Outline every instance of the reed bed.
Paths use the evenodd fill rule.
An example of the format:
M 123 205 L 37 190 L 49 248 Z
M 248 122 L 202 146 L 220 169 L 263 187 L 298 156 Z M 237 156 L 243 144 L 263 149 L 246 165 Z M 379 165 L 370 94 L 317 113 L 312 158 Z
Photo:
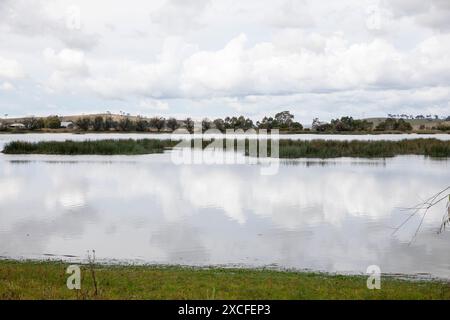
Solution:
M 396 141 L 346 141 L 318 140 L 306 141 L 282 139 L 279 142 L 279 158 L 291 159 L 296 158 L 328 158 L 349 157 L 378 158 L 393 157 L 399 155 L 422 155 L 432 157 L 450 157 L 450 141 L 437 140 L 438 139 L 416 139 Z M 179 141 L 175 141 L 152 139 L 135 140 L 129 139 L 127 140 L 73 141 L 69 140 L 59 142 L 53 141 L 37 143 L 16 141 L 6 144 L 3 153 L 8 154 L 46 154 L 69 155 L 131 155 L 161 153 L 176 146 Z M 244 151 L 249 156 L 249 146 L 250 140 L 246 140 Z M 267 141 L 268 154 L 271 155 L 271 141 Z M 204 142 L 200 144 L 204 149 L 210 142 Z M 226 149 L 227 144 L 223 142 L 222 147 Z M 235 140 L 234 147 L 236 150 L 238 144 Z
M 415 139 L 411 140 L 389 141 L 359 141 L 355 140 L 351 141 L 316 140 L 308 141 L 280 140 L 279 145 L 279 158 L 326 158 L 349 157 L 376 158 L 393 157 L 399 155 L 421 155 L 433 157 L 450 157 L 450 141 L 443 141 L 435 139 Z
M 167 149 L 172 147 L 177 143 L 167 140 L 149 139 L 135 140 L 131 139 L 125 140 L 114 140 L 110 140 L 84 141 L 74 141 L 68 140 L 59 142 L 55 141 L 43 141 L 34 143 L 30 142 L 14 141 L 5 145 L 3 153 L 8 154 L 41 154 L 64 155 L 134 155 L 158 153 L 162 153 Z

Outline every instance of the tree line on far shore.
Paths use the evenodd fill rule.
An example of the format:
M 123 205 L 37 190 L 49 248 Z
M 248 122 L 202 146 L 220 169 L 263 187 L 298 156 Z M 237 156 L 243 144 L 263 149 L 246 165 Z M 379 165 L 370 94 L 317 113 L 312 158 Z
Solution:
M 192 118 L 188 118 L 184 120 L 178 120 L 174 118 L 155 117 L 151 118 L 123 116 L 117 119 L 111 115 L 99 115 L 97 116 L 82 116 L 72 122 L 67 126 L 67 120 L 64 127 L 68 129 L 75 129 L 81 131 L 94 131 L 98 132 L 107 131 L 140 132 L 153 131 L 158 132 L 167 131 L 171 132 L 183 128 L 190 132 L 193 132 L 196 124 Z M 229 129 L 237 130 L 262 129 L 277 129 L 289 131 L 299 131 L 303 130 L 303 126 L 298 122 L 294 122 L 294 116 L 288 111 L 278 113 L 273 117 L 265 117 L 260 121 L 254 123 L 252 119 L 243 116 L 220 118 L 213 120 L 206 118 L 197 124 L 204 131 L 211 129 L 216 129 L 223 132 Z M 50 116 L 46 118 L 38 118 L 32 117 L 21 120 L 24 129 L 30 130 L 53 129 L 60 129 L 63 123 L 60 117 L 56 116 Z
M 365 131 L 401 131 L 405 132 L 414 130 L 411 124 L 403 119 L 388 118 L 377 125 L 373 128 L 373 123 L 366 120 L 353 119 L 352 117 L 342 117 L 339 119 L 334 119 L 329 123 L 321 123 L 317 118 L 313 120 L 312 128 L 317 131 L 322 132 L 342 132 Z
M 201 127 L 203 132 L 213 128 L 223 132 L 229 129 L 237 130 L 262 129 L 270 130 L 275 129 L 286 132 L 298 133 L 308 131 L 323 132 L 359 132 L 382 131 L 397 131 L 406 132 L 414 130 L 411 123 L 402 118 L 398 119 L 390 117 L 374 126 L 373 122 L 366 120 L 356 119 L 346 116 L 326 122 L 322 122 L 317 118 L 314 119 L 310 128 L 304 128 L 302 124 L 294 120 L 294 116 L 288 111 L 282 111 L 271 117 L 265 117 L 260 121 L 254 123 L 252 119 L 243 116 L 220 118 L 213 120 L 206 118 L 201 121 Z M 118 118 L 108 114 L 109 115 L 85 116 L 79 117 L 74 122 L 68 121 L 62 122 L 60 117 L 56 116 L 51 116 L 44 118 L 40 118 L 32 117 L 23 119 L 21 122 L 25 130 L 60 129 L 64 122 L 64 128 L 72 130 L 102 132 L 108 131 L 127 132 L 172 132 L 180 128 L 183 128 L 190 132 L 194 131 L 196 127 L 193 119 L 178 120 L 174 118 L 155 117 L 151 118 L 123 116 Z M 446 131 L 450 131 L 450 126 L 441 124 L 432 129 Z M 423 124 L 420 129 L 426 129 Z M 199 121 L 196 126 L 200 126 Z M 2 130 L 6 130 L 5 125 Z

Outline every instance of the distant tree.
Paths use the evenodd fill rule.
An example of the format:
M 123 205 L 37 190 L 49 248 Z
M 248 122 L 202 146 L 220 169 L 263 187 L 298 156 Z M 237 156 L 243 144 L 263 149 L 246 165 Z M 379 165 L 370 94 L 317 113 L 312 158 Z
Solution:
M 389 118 L 381 122 L 376 126 L 375 130 L 378 131 L 394 130 L 395 129 L 396 121 L 394 118 Z
M 319 118 L 314 118 L 312 123 L 311 128 L 314 130 L 316 130 L 318 126 L 320 126 L 322 123 Z
M 61 127 L 61 121 L 59 117 L 57 116 L 50 116 L 45 119 L 45 127 L 48 128 L 53 129 L 57 129 Z
M 160 131 L 165 127 L 166 123 L 166 119 L 162 117 L 161 117 L 158 123 L 157 127 L 158 131 Z
M 104 120 L 102 116 L 96 116 L 92 124 L 93 126 L 94 131 L 103 131 L 105 128 L 105 124 Z
M 30 130 L 34 130 L 33 126 L 32 124 L 35 118 L 33 117 L 29 118 L 27 118 L 22 121 L 22 122 L 24 125 L 26 129 Z
M 45 128 L 45 119 L 41 117 L 42 118 L 37 118 L 35 124 L 34 122 L 35 129 L 40 129 Z
M 404 131 L 411 131 L 413 129 L 411 124 L 408 122 L 402 119 L 399 119 L 397 122 L 395 129 L 395 130 Z
M 229 116 L 224 119 L 219 119 L 221 118 L 215 119 L 213 122 L 217 130 L 224 131 L 227 129 L 231 129 L 235 130 L 240 129 L 247 130 L 255 127 L 255 126 L 252 120 L 241 115 L 242 116 L 236 117 L 237 116 L 229 117 Z
M 128 116 L 123 118 L 119 121 L 118 126 L 121 131 L 131 131 L 135 130 L 135 124 L 130 120 Z
M 106 117 L 104 121 L 104 129 L 107 131 L 113 130 L 117 129 L 117 121 L 116 123 L 110 115 Z
M 326 132 L 333 131 L 334 128 L 333 125 L 332 125 L 328 123 L 325 123 L 318 125 L 315 130 L 319 132 Z
M 245 118 L 244 116 L 241 116 L 237 117 L 233 117 L 233 126 L 235 130 L 240 129 L 245 129 Z
M 45 125 L 44 119 L 40 118 L 31 117 L 24 120 L 23 123 L 28 130 L 37 130 L 42 129 Z
M 38 118 L 36 122 L 36 128 L 39 129 L 45 128 L 45 122 L 44 118 Z
M 142 132 L 146 131 L 149 125 L 148 121 L 140 117 L 139 117 L 136 122 L 136 131 Z
M 187 118 L 185 121 L 185 125 L 187 130 L 191 133 L 193 132 L 194 128 L 194 122 L 191 118 Z
M 412 130 L 412 125 L 408 122 L 403 119 L 398 119 L 398 120 L 390 118 L 389 118 L 384 121 L 379 123 L 374 130 L 379 131 L 388 131 L 393 130 L 404 131 L 408 131 Z
M 159 118 L 158 117 L 154 117 L 149 120 L 149 124 L 151 128 L 157 129 L 158 124 L 159 120 Z
M 443 123 L 442 123 L 437 126 L 437 130 L 444 131 L 450 131 L 450 125 L 447 125 Z
M 269 130 L 273 128 L 277 128 L 278 127 L 278 123 L 271 117 L 267 117 L 265 116 L 262 120 L 257 122 L 257 127 L 260 129 L 265 129 Z
M 231 127 L 236 130 L 239 129 L 246 130 L 250 129 L 254 127 L 253 121 L 249 118 L 245 118 L 245 117 L 241 115 L 242 116 L 236 117 L 231 118 Z
M 86 131 L 88 131 L 91 125 L 91 119 L 88 117 L 81 117 L 77 119 L 75 123 L 77 127 L 81 130 Z
M 225 131 L 225 124 L 223 119 L 218 118 L 214 120 L 213 123 L 216 129 L 222 132 Z
M 274 118 L 277 123 L 277 127 L 285 129 L 290 128 L 293 122 L 294 116 L 288 111 L 282 111 L 284 112 L 277 113 Z
M 238 117 L 237 122 L 237 128 L 245 130 L 249 128 L 246 127 L 248 126 L 247 122 L 248 120 L 252 121 L 250 119 L 246 118 L 242 115 Z
M 312 130 L 314 130 L 318 132 L 325 132 L 330 131 L 334 128 L 333 127 L 331 124 L 320 121 L 319 118 L 314 118 L 311 126 Z
M 155 117 L 150 119 L 150 126 L 157 129 L 159 131 L 160 131 L 164 128 L 166 120 L 164 118 L 160 117 Z
M 246 118 L 244 122 L 244 126 L 243 129 L 246 130 L 253 129 L 255 126 L 253 122 L 254 121 L 249 118 Z
M 235 130 L 240 128 L 239 118 L 235 116 L 231 117 L 230 123 L 230 127 Z
M 211 121 L 207 118 L 204 118 L 202 121 L 202 131 L 204 132 L 210 129 L 211 129 L 212 125 Z
M 294 116 L 288 111 L 283 111 L 276 114 L 275 117 L 269 117 L 265 116 L 262 120 L 257 122 L 256 124 L 259 129 L 265 129 L 269 130 L 273 129 L 294 130 L 302 130 L 303 126 L 298 122 L 294 122 Z M 253 122 L 252 125 L 253 128 Z
M 179 127 L 178 121 L 174 118 L 169 118 L 167 121 L 167 127 L 172 131 L 174 131 L 178 129 Z
M 372 129 L 373 123 L 369 122 L 366 120 L 353 119 L 353 117 L 352 117 L 344 116 L 346 117 L 342 117 L 339 119 L 335 119 L 331 121 L 331 125 L 332 125 L 334 131 L 369 131 Z M 396 121 L 391 118 L 386 119 Z
M 301 123 L 297 122 L 293 122 L 291 126 L 291 129 L 297 130 L 301 131 L 299 130 L 303 130 L 303 125 Z
M 233 128 L 232 124 L 232 120 L 231 118 L 227 116 L 224 120 L 224 125 L 225 129 L 231 129 Z

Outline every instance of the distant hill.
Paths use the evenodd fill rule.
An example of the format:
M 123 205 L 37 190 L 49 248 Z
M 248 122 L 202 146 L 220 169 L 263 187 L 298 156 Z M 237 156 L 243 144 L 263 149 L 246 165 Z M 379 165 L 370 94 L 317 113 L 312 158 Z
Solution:
M 115 121 L 119 121 L 123 119 L 127 118 L 133 121 L 135 121 L 138 119 L 151 119 L 146 117 L 141 117 L 130 115 L 109 114 L 107 113 L 100 113 L 98 114 L 94 114 L 78 115 L 62 116 L 60 117 L 62 121 L 70 121 L 74 122 L 78 120 L 80 118 L 89 118 L 92 120 L 99 116 L 104 117 L 102 118 L 110 117 Z

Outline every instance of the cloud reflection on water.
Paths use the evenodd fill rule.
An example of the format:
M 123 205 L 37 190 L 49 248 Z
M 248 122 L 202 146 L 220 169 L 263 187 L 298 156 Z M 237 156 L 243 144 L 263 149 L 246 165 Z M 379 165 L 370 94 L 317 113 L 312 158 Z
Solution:
M 409 206 L 446 186 L 450 180 L 449 161 L 434 161 L 419 157 L 401 157 L 364 163 L 340 159 L 324 165 L 282 165 L 277 176 L 261 176 L 258 165 L 201 166 L 197 165 L 174 166 L 168 154 L 134 157 L 109 157 L 108 161 L 98 157 L 82 157 L 72 158 L 53 156 L 28 157 L 25 163 L 21 157 L 0 156 L 0 255 L 12 256 L 42 255 L 47 253 L 83 256 L 87 250 L 95 248 L 100 259 L 138 259 L 153 263 L 276 265 L 283 267 L 311 268 L 329 271 L 364 272 L 368 264 L 379 264 L 384 272 L 424 272 L 450 277 L 448 246 L 450 242 L 449 231 L 440 236 L 434 233 L 441 219 L 440 207 L 431 211 L 418 238 L 411 246 L 406 245 L 416 225 L 414 221 L 397 235 L 391 236 L 393 226 L 397 226 L 405 215 L 396 208 Z

